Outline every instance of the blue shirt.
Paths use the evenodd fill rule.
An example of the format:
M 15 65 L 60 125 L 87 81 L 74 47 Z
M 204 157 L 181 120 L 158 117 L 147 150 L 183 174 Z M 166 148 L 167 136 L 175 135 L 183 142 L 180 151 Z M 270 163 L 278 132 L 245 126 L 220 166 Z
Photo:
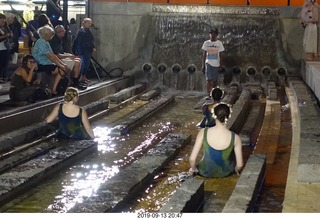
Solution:
M 50 65 L 54 64 L 47 56 L 48 53 L 53 53 L 52 49 L 49 43 L 50 42 L 48 42 L 42 38 L 41 38 L 37 40 L 32 51 L 32 56 L 34 57 L 38 64 L 45 65 Z

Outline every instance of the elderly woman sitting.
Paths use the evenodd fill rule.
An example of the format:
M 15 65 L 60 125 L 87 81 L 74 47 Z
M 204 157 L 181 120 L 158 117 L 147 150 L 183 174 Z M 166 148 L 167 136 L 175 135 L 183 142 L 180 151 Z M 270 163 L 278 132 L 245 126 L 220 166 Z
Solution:
M 65 64 L 54 54 L 50 45 L 49 42 L 53 35 L 54 31 L 50 26 L 47 25 L 42 27 L 37 31 L 39 31 L 40 39 L 37 40 L 32 51 L 32 54 L 38 64 L 38 70 L 46 72 L 49 75 L 54 75 L 55 79 L 53 84 L 51 88 L 51 92 L 52 96 L 57 95 L 57 87 L 61 79 L 66 73 L 66 72 L 70 70 L 68 69 L 66 64 Z

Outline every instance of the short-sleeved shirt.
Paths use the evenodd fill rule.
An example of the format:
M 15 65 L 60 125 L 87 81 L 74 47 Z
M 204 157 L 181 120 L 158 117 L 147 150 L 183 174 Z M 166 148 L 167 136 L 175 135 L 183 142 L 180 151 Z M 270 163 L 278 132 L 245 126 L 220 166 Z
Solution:
M 48 42 L 42 38 L 41 38 L 37 40 L 33 49 L 32 52 L 33 57 L 34 57 L 38 64 L 45 65 L 50 65 L 55 64 L 47 57 L 47 53 L 53 53 L 53 52 L 49 43 L 50 42 Z
M 207 63 L 214 67 L 219 67 L 220 65 L 220 55 L 219 53 L 224 51 L 225 50 L 223 45 L 221 41 L 219 40 L 214 41 L 208 40 L 203 43 L 202 50 L 208 51 L 207 52 L 206 63 Z

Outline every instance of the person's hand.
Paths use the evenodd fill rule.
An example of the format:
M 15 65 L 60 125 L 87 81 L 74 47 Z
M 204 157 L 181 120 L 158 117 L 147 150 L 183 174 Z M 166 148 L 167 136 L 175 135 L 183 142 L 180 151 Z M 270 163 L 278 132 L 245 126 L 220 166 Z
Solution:
M 198 169 L 196 167 L 195 169 L 191 168 L 189 169 L 189 173 L 198 173 Z
M 32 63 L 32 68 L 35 70 L 39 69 L 38 68 L 38 66 L 36 62 Z

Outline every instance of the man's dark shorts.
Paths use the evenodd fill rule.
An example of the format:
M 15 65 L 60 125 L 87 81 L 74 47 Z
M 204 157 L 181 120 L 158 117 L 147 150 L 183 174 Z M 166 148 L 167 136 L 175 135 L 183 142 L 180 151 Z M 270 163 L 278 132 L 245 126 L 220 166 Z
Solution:
M 208 81 L 217 81 L 218 79 L 219 73 L 218 69 L 219 71 L 219 67 L 215 67 L 210 65 L 211 64 L 206 63 L 206 67 L 205 72 L 207 82 Z
M 53 71 L 57 68 L 57 66 L 52 64 L 51 66 L 51 64 L 47 65 L 43 65 L 39 64 L 38 67 L 38 71 L 44 71 L 49 75 L 51 75 Z

